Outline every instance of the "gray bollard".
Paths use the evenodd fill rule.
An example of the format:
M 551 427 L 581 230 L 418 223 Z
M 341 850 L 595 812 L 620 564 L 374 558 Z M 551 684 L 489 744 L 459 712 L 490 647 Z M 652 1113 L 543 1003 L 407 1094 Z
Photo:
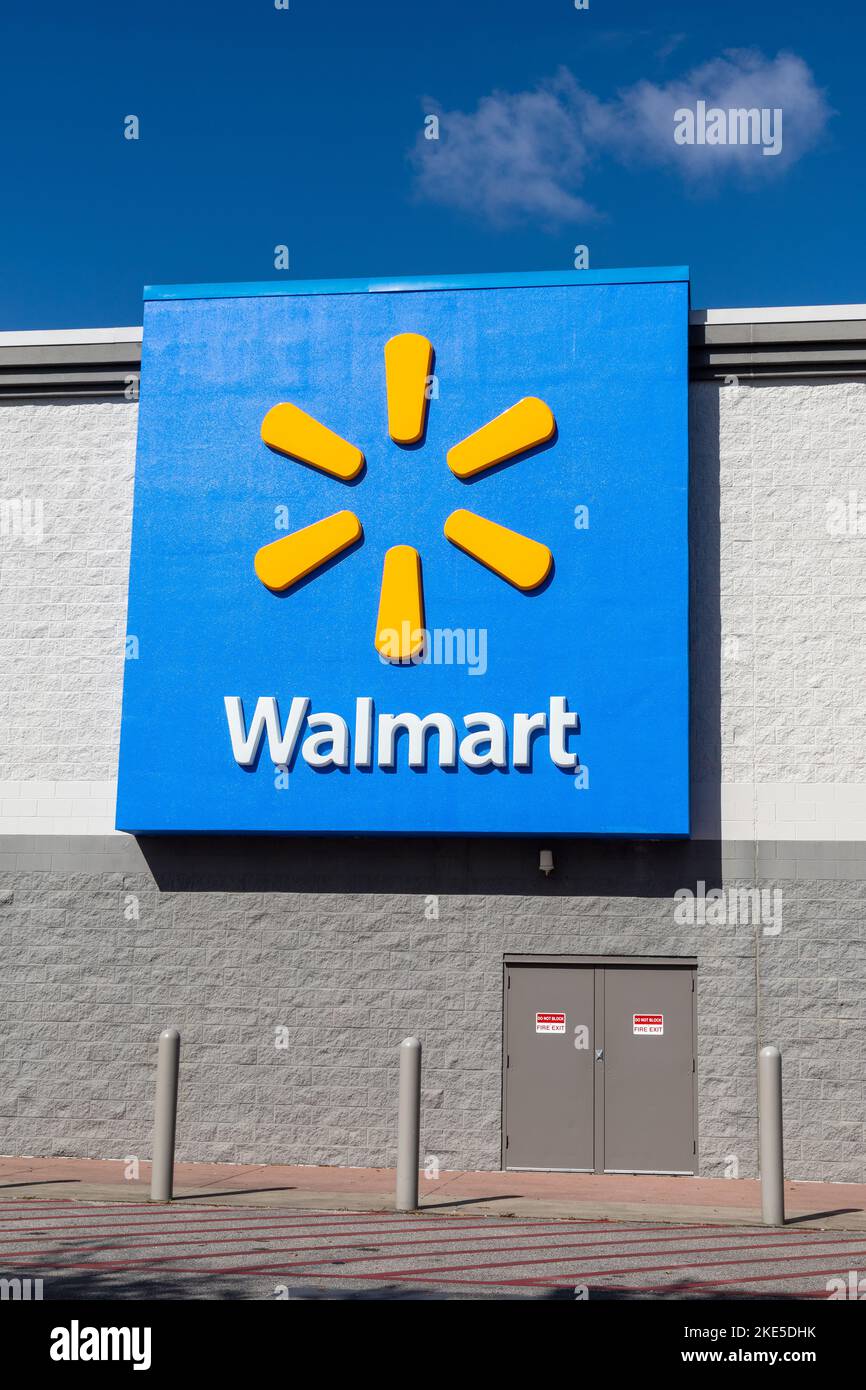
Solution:
M 158 1052 L 151 1186 L 151 1200 L 155 1202 L 170 1202 L 173 1194 L 174 1158 L 179 1068 L 180 1034 L 176 1028 L 169 1028 L 162 1032 L 159 1039 Z
M 410 1211 L 418 1208 L 420 1114 L 421 1042 L 416 1038 L 408 1037 L 400 1045 L 397 1160 L 396 1211 Z
M 778 1226 L 784 1225 L 784 1181 L 782 1091 L 782 1062 L 780 1050 L 775 1046 L 765 1046 L 760 1050 L 758 1062 L 758 1095 L 760 1170 L 762 1217 L 764 1224 Z

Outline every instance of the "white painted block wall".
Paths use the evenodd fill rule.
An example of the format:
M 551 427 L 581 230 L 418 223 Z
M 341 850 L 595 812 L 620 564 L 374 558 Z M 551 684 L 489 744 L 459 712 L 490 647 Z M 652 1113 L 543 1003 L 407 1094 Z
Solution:
M 866 671 L 866 382 L 745 384 L 737 386 L 702 383 L 691 386 L 691 443 L 694 465 L 692 540 L 699 561 L 718 548 L 720 628 L 704 583 L 693 618 L 693 697 L 699 710 L 701 685 L 720 684 L 721 769 L 715 751 L 719 715 L 711 706 L 698 718 L 693 753 L 693 826 L 696 836 L 717 838 L 720 783 L 722 837 L 729 840 L 866 842 L 866 750 L 860 706 Z M 4 404 L 0 408 L 0 787 L 0 834 L 112 834 L 122 675 L 137 406 L 124 401 Z M 863 533 L 829 533 L 828 502 L 862 497 Z

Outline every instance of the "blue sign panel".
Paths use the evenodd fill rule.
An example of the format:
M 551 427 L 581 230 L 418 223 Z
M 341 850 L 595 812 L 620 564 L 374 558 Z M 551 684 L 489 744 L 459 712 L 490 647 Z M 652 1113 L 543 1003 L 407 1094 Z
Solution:
M 681 269 L 389 282 L 181 287 L 151 291 L 146 304 L 117 816 L 118 828 L 134 832 L 582 834 L 659 836 L 688 834 L 687 275 Z

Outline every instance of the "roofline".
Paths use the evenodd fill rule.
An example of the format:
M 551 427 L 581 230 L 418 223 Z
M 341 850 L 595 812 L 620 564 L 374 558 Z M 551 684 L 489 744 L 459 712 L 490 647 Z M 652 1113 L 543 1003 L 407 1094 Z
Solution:
M 825 322 L 852 320 L 866 320 L 866 304 L 838 304 L 832 305 L 781 306 L 769 307 L 698 309 L 690 311 L 689 320 L 691 324 L 751 324 Z
M 21 331 L 0 331 L 0 347 L 35 346 L 59 346 L 83 344 L 128 343 L 142 341 L 143 331 L 141 326 L 63 329 L 45 329 Z
M 846 304 L 693 310 L 689 316 L 689 364 L 691 380 L 824 378 L 866 379 L 866 304 Z M 136 398 L 141 361 L 142 328 L 137 326 L 0 332 L 0 400 Z M 557 283 L 568 283 L 564 276 L 553 275 Z M 388 281 L 391 290 L 398 288 L 398 282 Z
M 689 314 L 689 325 L 731 325 L 829 322 L 859 320 L 866 322 L 866 303 L 793 306 L 775 306 L 748 308 L 716 308 L 692 309 Z M 140 324 L 116 327 L 92 327 L 65 329 L 8 330 L 0 331 L 0 348 L 38 346 L 59 346 L 87 344 L 142 343 L 143 329 Z M 399 288 L 395 281 L 387 284 L 393 289 Z M 560 276 L 556 283 L 565 283 Z M 313 284 L 326 282 L 297 282 Z

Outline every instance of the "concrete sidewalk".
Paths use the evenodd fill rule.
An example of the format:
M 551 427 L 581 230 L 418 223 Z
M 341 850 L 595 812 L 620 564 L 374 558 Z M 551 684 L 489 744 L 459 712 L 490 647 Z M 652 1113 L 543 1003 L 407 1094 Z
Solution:
M 525 1172 L 445 1172 L 435 1179 L 421 1178 L 421 1205 L 426 1211 L 447 1213 L 465 1207 L 490 1215 L 576 1219 L 743 1224 L 760 1223 L 760 1187 L 756 1180 Z M 385 1211 L 394 1209 L 394 1170 L 326 1167 L 178 1163 L 175 1172 L 176 1202 L 340 1211 Z M 128 1180 L 124 1161 L 66 1158 L 0 1158 L 0 1200 L 61 1198 L 98 1202 L 148 1202 L 150 1165 L 142 1162 L 137 1180 Z M 786 1182 L 786 1212 L 789 1223 L 835 1229 L 866 1231 L 866 1184 Z

